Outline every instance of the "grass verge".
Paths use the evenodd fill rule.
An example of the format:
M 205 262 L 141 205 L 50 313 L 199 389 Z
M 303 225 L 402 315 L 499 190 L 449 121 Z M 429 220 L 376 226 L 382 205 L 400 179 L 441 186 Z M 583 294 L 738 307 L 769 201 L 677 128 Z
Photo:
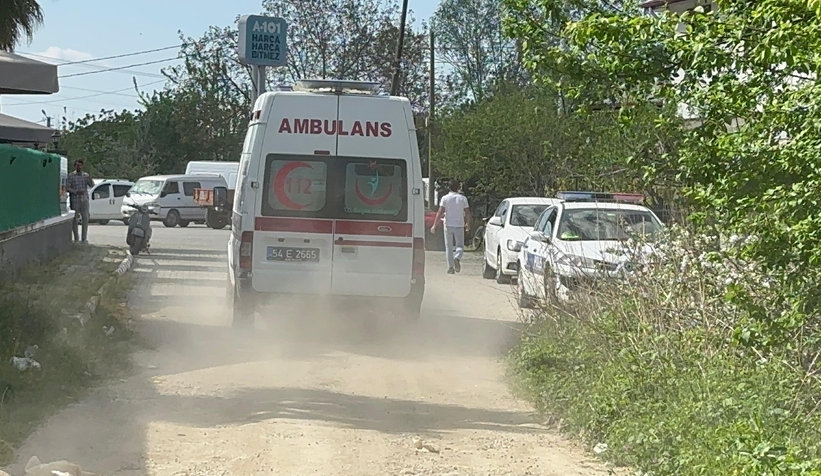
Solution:
M 698 244 L 680 242 L 665 251 L 665 260 L 626 281 L 578 294 L 572 303 L 551 305 L 538 312 L 520 344 L 510 354 L 510 369 L 516 388 L 565 431 L 600 449 L 601 457 L 617 465 L 634 468 L 647 475 L 821 475 L 821 385 L 818 374 L 819 352 L 817 321 L 808 321 L 805 326 L 790 322 L 791 338 L 763 346 L 750 339 L 750 329 L 762 328 L 755 321 L 786 325 L 783 316 L 791 316 L 788 309 L 780 307 L 779 290 L 751 267 L 734 264 L 729 254 L 700 250 Z
M 82 325 L 78 319 L 87 301 L 110 279 L 123 257 L 122 251 L 106 247 L 76 245 L 73 249 L 45 266 L 30 266 L 11 276 L 4 276 L 0 285 L 0 466 L 8 464 L 14 456 L 14 451 L 36 426 L 60 409 L 80 399 L 91 386 L 104 379 L 128 370 L 131 333 L 125 324 L 128 318 L 122 299 L 130 286 L 130 273 L 119 277 L 106 292 L 91 320 Z M 42 368 L 21 371 L 11 364 L 12 356 L 24 357 L 26 349 L 38 345 L 34 358 Z M 114 332 L 107 332 L 113 326 Z

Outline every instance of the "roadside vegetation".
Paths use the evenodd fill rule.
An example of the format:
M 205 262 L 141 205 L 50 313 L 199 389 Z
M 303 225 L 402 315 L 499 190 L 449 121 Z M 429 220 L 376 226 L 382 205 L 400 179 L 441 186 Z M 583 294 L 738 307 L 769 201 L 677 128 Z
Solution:
M 818 2 L 718 0 L 716 8 L 699 8 L 681 15 L 644 15 L 636 9 L 603 7 L 562 19 L 561 45 L 544 44 L 546 18 L 556 18 L 561 0 L 506 0 L 511 15 L 507 31 L 527 43 L 525 58 L 538 81 L 589 105 L 605 97 L 624 105 L 618 116 L 625 125 L 635 124 L 635 106 L 647 103 L 685 105 L 690 119 L 673 153 L 660 155 L 662 166 L 672 168 L 689 212 L 682 221 L 688 231 L 675 231 L 661 244 L 663 260 L 628 282 L 590 291 L 568 305 L 546 307 L 512 356 L 512 371 L 528 396 L 569 431 L 580 434 L 606 458 L 655 475 L 733 475 L 821 474 L 821 402 L 819 328 L 821 321 L 821 215 L 818 204 L 821 131 L 817 126 L 821 113 L 817 76 L 821 66 L 817 51 L 821 44 Z M 656 123 L 666 128 L 674 119 L 659 112 Z M 655 174 L 654 164 L 647 162 L 646 173 Z
M 78 400 L 92 386 L 104 379 L 113 377 L 128 369 L 132 335 L 126 324 L 128 316 L 122 300 L 129 286 L 129 274 L 119 277 L 111 284 L 90 320 L 81 325 L 80 319 L 86 304 L 112 276 L 123 256 L 121 251 L 111 248 L 92 246 L 78 246 L 47 265 L 26 267 L 14 276 L 2 276 L 0 287 L 0 467 L 10 462 L 16 448 L 34 428 L 58 410 Z M 27 352 L 36 364 L 25 359 Z

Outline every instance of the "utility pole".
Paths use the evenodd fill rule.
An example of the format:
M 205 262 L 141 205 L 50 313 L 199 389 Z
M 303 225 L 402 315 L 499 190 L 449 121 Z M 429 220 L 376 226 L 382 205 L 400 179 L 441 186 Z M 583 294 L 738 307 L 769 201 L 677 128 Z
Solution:
M 403 0 L 403 3 L 400 20 L 400 29 L 394 68 L 394 72 L 391 85 L 391 95 L 394 96 L 398 95 L 398 92 L 401 74 L 401 64 L 403 52 L 403 46 L 405 34 L 405 29 L 408 5 L 408 0 Z
M 434 205 L 436 187 L 432 159 L 434 124 L 435 96 L 435 50 L 434 33 L 431 25 L 430 34 L 429 95 L 429 111 L 427 128 L 428 144 L 428 176 L 429 180 L 428 193 L 428 203 L 430 208 L 433 209 Z

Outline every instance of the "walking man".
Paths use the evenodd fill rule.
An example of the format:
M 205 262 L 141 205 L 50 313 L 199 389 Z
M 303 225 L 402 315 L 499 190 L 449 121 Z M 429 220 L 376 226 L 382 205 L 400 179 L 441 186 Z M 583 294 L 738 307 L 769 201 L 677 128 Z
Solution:
M 444 228 L 445 249 L 448 266 L 447 274 L 453 274 L 461 271 L 460 261 L 463 254 L 465 232 L 469 230 L 469 225 L 471 217 L 468 201 L 466 197 L 460 193 L 461 186 L 457 180 L 450 180 L 449 185 L 449 193 L 442 197 L 431 231 L 435 235 L 437 226 L 444 216 Z
M 66 188 L 69 193 L 70 205 L 75 214 L 73 222 L 73 236 L 75 242 L 81 241 L 83 243 L 87 243 L 87 234 L 89 219 L 89 199 L 88 188 L 94 185 L 93 181 L 87 173 L 83 172 L 84 161 L 80 159 L 74 161 L 75 170 L 67 176 Z M 78 220 L 82 217 L 82 241 L 78 233 Z

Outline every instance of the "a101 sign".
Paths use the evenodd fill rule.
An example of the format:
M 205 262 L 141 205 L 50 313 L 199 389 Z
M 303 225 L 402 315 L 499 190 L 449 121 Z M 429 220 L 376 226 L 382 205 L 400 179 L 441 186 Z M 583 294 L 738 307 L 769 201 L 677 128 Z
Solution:
M 243 15 L 239 21 L 239 28 L 238 55 L 240 63 L 248 65 L 277 67 L 285 65 L 287 52 L 287 22 L 282 18 L 253 15 Z

